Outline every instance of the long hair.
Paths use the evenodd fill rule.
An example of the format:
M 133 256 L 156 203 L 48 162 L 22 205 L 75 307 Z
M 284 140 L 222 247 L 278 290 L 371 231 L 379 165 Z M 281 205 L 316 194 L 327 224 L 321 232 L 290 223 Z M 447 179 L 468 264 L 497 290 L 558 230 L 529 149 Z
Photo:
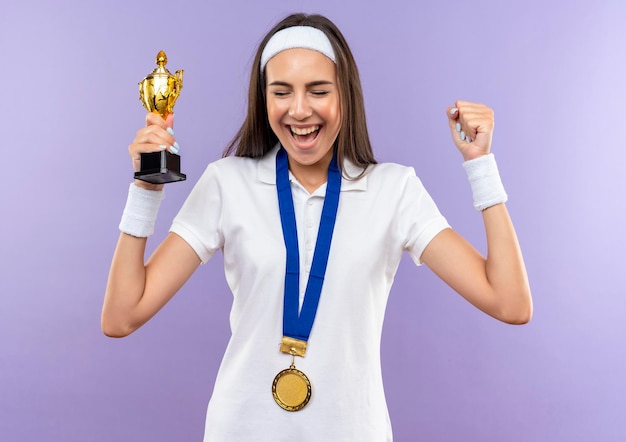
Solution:
M 255 55 L 251 71 L 248 98 L 247 116 L 238 132 L 224 151 L 223 156 L 231 155 L 256 158 L 265 155 L 278 143 L 278 139 L 270 127 L 266 107 L 266 87 L 264 75 L 260 68 L 260 61 L 263 50 L 270 39 L 275 33 L 283 29 L 295 26 L 309 26 L 321 30 L 328 38 L 334 50 L 340 96 L 341 114 L 341 125 L 336 144 L 339 167 L 343 168 L 343 162 L 345 157 L 356 165 L 364 169 L 370 164 L 376 164 L 367 128 L 363 95 L 357 65 L 345 39 L 337 27 L 326 17 L 319 15 L 308 15 L 300 13 L 288 16 L 280 22 L 263 38 Z

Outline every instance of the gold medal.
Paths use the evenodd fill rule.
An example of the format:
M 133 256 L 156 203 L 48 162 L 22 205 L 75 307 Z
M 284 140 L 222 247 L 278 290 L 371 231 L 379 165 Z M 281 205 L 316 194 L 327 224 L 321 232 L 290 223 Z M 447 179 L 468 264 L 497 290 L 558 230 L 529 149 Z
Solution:
M 284 410 L 293 412 L 298 411 L 305 407 L 310 400 L 312 391 L 311 383 L 306 375 L 295 367 L 295 356 L 306 352 L 306 343 L 304 343 L 305 347 L 304 351 L 293 347 L 289 348 L 288 352 L 292 357 L 292 362 L 289 368 L 278 373 L 273 382 L 272 387 L 272 392 L 275 402 Z M 281 348 L 282 352 L 286 352 L 287 348 Z
M 290 412 L 298 411 L 305 407 L 310 400 L 312 391 L 311 384 L 307 376 L 301 371 L 295 368 L 293 362 L 290 367 L 280 372 L 274 379 L 272 387 L 272 392 L 275 402 L 283 409 Z

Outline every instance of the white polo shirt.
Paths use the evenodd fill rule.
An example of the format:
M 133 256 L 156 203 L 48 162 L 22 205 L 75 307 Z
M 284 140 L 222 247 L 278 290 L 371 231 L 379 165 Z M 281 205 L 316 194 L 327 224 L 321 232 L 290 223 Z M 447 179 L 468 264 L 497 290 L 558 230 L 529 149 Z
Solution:
M 376 442 L 393 440 L 383 388 L 380 358 L 380 342 L 387 298 L 403 252 L 407 251 L 418 266 L 423 251 L 432 238 L 449 225 L 411 168 L 389 163 L 370 166 L 364 176 L 356 181 L 343 178 L 337 217 L 322 294 L 305 358 L 296 358 L 296 367 L 308 376 L 312 385 L 312 397 L 308 405 L 299 412 L 286 412 L 274 402 L 271 391 L 274 376 L 291 364 L 291 357 L 278 351 L 281 339 L 285 267 L 285 250 L 277 198 L 275 170 L 276 148 L 261 159 L 226 157 L 209 165 L 173 222 L 171 231 L 181 236 L 205 263 L 218 249 L 223 251 L 226 278 L 234 296 L 230 319 L 232 335 L 221 365 L 208 408 L 204 441 L 214 442 L 265 441 L 343 441 Z M 310 195 L 292 176 L 291 180 L 298 232 L 301 268 L 301 294 L 306 286 L 325 193 L 325 184 Z M 346 160 L 344 175 L 355 177 L 362 171 Z

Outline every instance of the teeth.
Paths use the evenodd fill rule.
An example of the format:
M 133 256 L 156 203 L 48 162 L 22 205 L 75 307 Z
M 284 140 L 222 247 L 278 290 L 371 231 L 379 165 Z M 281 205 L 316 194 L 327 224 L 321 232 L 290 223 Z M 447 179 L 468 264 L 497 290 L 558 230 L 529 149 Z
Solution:
M 315 125 L 307 128 L 298 128 L 291 126 L 290 128 L 292 133 L 296 134 L 297 135 L 307 135 L 316 131 L 319 130 L 319 125 Z

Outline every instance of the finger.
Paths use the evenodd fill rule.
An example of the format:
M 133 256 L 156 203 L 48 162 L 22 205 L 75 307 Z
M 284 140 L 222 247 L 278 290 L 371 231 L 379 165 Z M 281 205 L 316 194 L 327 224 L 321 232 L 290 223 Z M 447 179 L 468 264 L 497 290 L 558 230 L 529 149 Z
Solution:
M 129 151 L 130 155 L 134 158 L 138 158 L 141 153 L 150 153 L 165 150 L 167 146 L 160 144 L 138 143 L 133 143 L 129 145 Z
M 166 131 L 170 136 L 171 137 L 173 142 L 171 144 L 168 149 L 173 153 L 178 154 L 179 150 L 180 152 L 180 147 L 174 138 L 174 132 L 173 128 L 174 122 L 174 115 L 175 114 L 172 113 L 168 114 L 165 120 L 164 120 L 167 126 Z
M 448 120 L 453 139 L 459 148 L 461 144 L 468 144 L 472 142 L 475 136 L 474 132 L 469 129 L 465 123 L 461 109 L 459 106 L 464 105 L 465 102 L 458 100 L 455 105 L 447 108 L 446 112 L 448 116 Z
M 173 145 L 176 141 L 174 137 L 166 130 L 159 126 L 154 125 L 150 125 L 150 126 L 143 128 L 138 131 L 132 143 L 141 144 L 164 144 L 168 146 Z
M 146 114 L 146 126 L 138 131 L 135 138 L 134 143 L 150 143 L 163 144 L 170 146 L 174 144 L 176 140 L 174 138 L 172 128 L 167 124 L 174 121 L 172 120 L 163 119 L 158 113 L 151 112 Z
M 457 106 L 449 106 L 446 110 L 446 115 L 448 116 L 449 120 L 455 121 L 458 119 L 459 115 L 459 110 Z
M 478 112 L 463 113 L 461 116 L 462 125 L 465 131 L 471 138 L 475 138 L 479 134 L 492 132 L 494 126 L 493 113 L 489 110 L 482 110 Z
M 171 152 L 176 154 L 180 151 L 180 147 L 174 137 L 174 132 L 170 124 L 172 124 L 173 126 L 174 118 L 173 114 L 169 114 L 165 120 L 160 117 L 160 115 L 154 113 L 146 114 L 146 122 L 147 126 L 138 131 L 134 140 L 133 143 L 140 144 L 151 144 L 164 145 Z
M 454 132 L 459 133 L 461 129 L 461 125 L 459 121 L 458 122 L 459 116 L 459 112 L 457 106 L 449 106 L 446 110 L 446 114 L 448 118 L 449 127 L 454 138 L 456 136 Z
M 173 113 L 168 115 L 166 119 L 166 123 L 168 124 L 168 128 L 167 131 L 172 137 L 174 137 L 174 133 L 173 129 L 174 123 L 174 115 Z M 176 141 L 175 139 L 170 149 L 172 152 L 178 154 L 179 150 L 180 152 L 180 147 Z
M 172 112 L 170 115 L 169 113 L 165 120 L 167 126 L 173 129 L 174 125 L 174 115 Z
M 465 133 L 473 140 L 478 133 L 493 131 L 493 110 L 482 104 L 459 100 L 455 104 L 459 110 L 459 120 Z
M 146 127 L 149 126 L 155 125 L 156 126 L 163 127 L 161 128 L 166 129 L 168 127 L 165 119 L 162 118 L 159 113 L 153 112 L 149 112 L 148 114 L 147 112 L 145 119 L 145 123 Z
M 146 126 L 155 125 L 159 126 L 165 129 L 168 127 L 173 128 L 174 122 L 174 114 L 168 114 L 166 118 L 162 118 L 160 114 L 154 112 L 150 112 L 146 114 L 145 122 L 146 120 Z

